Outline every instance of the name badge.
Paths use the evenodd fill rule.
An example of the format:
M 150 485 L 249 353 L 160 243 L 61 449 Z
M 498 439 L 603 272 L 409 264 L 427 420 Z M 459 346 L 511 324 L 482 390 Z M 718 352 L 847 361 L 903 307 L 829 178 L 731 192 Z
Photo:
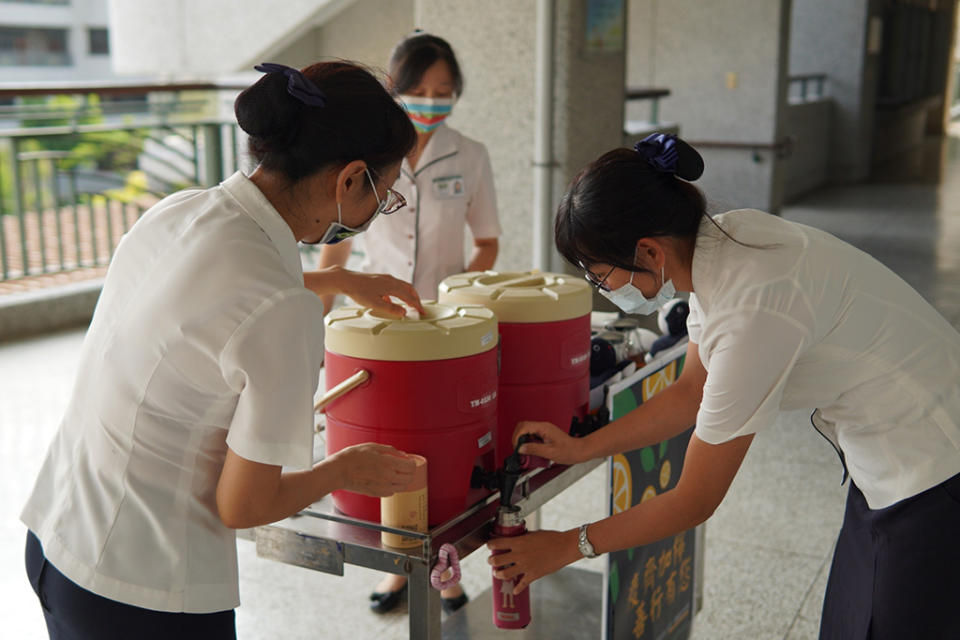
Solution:
M 434 195 L 438 198 L 443 199 L 463 197 L 465 193 L 465 184 L 462 175 L 450 175 L 436 178 L 432 180 Z

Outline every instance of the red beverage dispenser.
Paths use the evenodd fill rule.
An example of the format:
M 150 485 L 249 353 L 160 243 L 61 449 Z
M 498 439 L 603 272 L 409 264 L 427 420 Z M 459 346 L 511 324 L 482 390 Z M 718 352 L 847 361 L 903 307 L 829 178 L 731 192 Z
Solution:
M 493 446 L 497 401 L 497 322 L 494 313 L 481 306 L 426 303 L 423 316 L 414 312 L 401 319 L 384 316 L 362 307 L 343 307 L 332 311 L 326 318 L 325 365 L 326 387 L 331 388 L 364 369 L 370 380 L 326 405 L 327 452 L 334 453 L 353 444 L 377 442 L 428 458 L 428 518 L 431 525 L 445 522 L 488 493 L 470 488 L 471 473 L 476 465 L 488 471 L 495 469 Z M 380 521 L 380 499 L 338 490 L 332 496 L 338 509 L 348 515 L 376 522 Z
M 590 324 L 592 296 L 589 284 L 581 277 L 545 272 L 488 272 L 459 273 L 446 279 L 440 284 L 439 299 L 444 304 L 481 304 L 494 312 L 499 320 L 501 361 L 496 438 L 496 460 L 499 467 L 512 451 L 512 436 L 517 423 L 525 420 L 550 422 L 568 432 L 573 418 L 584 419 L 589 406 Z

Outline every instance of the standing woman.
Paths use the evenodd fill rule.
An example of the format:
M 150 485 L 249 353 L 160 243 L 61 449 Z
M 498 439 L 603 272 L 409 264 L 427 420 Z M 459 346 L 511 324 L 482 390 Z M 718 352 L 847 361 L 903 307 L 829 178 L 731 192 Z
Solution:
M 844 520 L 835 550 L 821 621 L 821 639 L 960 638 L 960 434 L 960 334 L 914 290 L 874 258 L 822 231 L 753 210 L 735 210 L 712 218 L 706 214 L 703 196 L 691 183 L 704 169 L 698 153 L 673 135 L 655 134 L 632 149 L 617 149 L 602 156 L 577 175 L 560 205 L 556 221 L 557 247 L 609 298 L 628 313 L 650 313 L 677 291 L 690 292 L 689 345 L 683 371 L 678 381 L 624 417 L 578 441 L 548 423 L 521 423 L 515 434 L 538 433 L 545 442 L 525 445 L 522 451 L 564 463 L 575 463 L 647 446 L 674 436 L 696 424 L 676 488 L 606 519 L 565 532 L 542 532 L 490 541 L 489 549 L 510 551 L 489 560 L 505 580 L 522 574 L 521 587 L 580 558 L 655 542 L 704 522 L 719 506 L 756 433 L 770 426 L 780 410 L 815 408 L 811 423 L 834 447 L 851 481 Z
M 356 274 L 337 268 L 312 274 L 306 289 L 297 244 L 329 242 L 364 229 L 376 216 L 397 210 L 404 202 L 389 188 L 417 139 L 406 115 L 370 73 L 348 62 L 327 62 L 299 70 L 272 64 L 256 67 L 267 74 L 239 95 L 234 106 L 240 127 L 250 135 L 250 151 L 260 164 L 249 177 L 238 172 L 216 187 L 177 192 L 151 208 L 118 245 L 85 341 L 72 398 L 21 518 L 28 527 L 26 551 L 27 574 L 42 606 L 51 638 L 234 638 L 234 608 L 239 604 L 235 530 L 286 518 L 337 488 L 383 497 L 405 488 L 412 481 L 414 462 L 393 448 L 369 443 L 348 448 L 312 466 L 313 403 L 323 351 L 321 294 L 343 292 L 386 313 L 403 313 L 386 298 L 392 295 L 420 308 L 412 287 L 391 277 Z
M 389 81 L 417 132 L 417 146 L 402 162 L 400 175 L 394 187 L 408 198 L 408 208 L 396 215 L 379 219 L 359 241 L 365 257 L 360 270 L 365 272 L 388 273 L 413 284 L 422 299 L 436 299 L 439 283 L 448 276 L 466 271 L 485 270 L 493 267 L 498 251 L 499 225 L 491 164 L 485 146 L 461 134 L 444 123 L 462 92 L 464 83 L 458 62 L 450 45 L 438 36 L 416 32 L 396 45 L 389 59 Z M 388 574 L 370 595 L 371 609 L 377 613 L 387 613 L 401 602 L 406 583 L 406 577 Z M 348 241 L 321 248 L 320 268 L 345 265 L 352 245 Z M 442 592 L 442 607 L 450 613 L 463 606 L 468 599 L 458 585 Z M 464 264 L 464 229 L 469 228 L 474 244 L 471 260 Z M 331 309 L 333 294 L 323 297 L 325 308 Z
M 463 91 L 464 81 L 454 51 L 445 40 L 430 34 L 416 32 L 396 45 L 389 59 L 390 82 L 417 131 L 417 146 L 403 161 L 399 178 L 393 186 L 407 197 L 409 207 L 397 215 L 379 219 L 359 241 L 365 257 L 360 269 L 365 272 L 388 273 L 413 284 L 422 299 L 436 299 L 439 283 L 448 276 L 466 271 L 492 269 L 498 253 L 499 224 L 492 170 L 485 145 L 463 135 L 444 123 Z M 323 247 L 319 267 L 345 264 L 350 254 L 350 242 Z M 473 241 L 472 256 L 465 262 L 464 229 L 469 228 Z M 325 307 L 331 308 L 331 296 L 324 299 Z

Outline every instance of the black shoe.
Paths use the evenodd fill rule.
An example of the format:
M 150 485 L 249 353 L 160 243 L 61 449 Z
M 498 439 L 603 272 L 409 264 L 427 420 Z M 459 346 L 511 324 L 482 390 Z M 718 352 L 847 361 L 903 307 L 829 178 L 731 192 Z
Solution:
M 404 584 L 399 590 L 382 593 L 374 592 L 370 594 L 370 607 L 373 612 L 379 614 L 384 614 L 390 612 L 398 606 L 406 594 L 408 585 Z
M 451 614 L 462 608 L 469 600 L 465 592 L 460 595 L 452 598 L 441 598 L 441 604 L 442 608 L 447 614 Z

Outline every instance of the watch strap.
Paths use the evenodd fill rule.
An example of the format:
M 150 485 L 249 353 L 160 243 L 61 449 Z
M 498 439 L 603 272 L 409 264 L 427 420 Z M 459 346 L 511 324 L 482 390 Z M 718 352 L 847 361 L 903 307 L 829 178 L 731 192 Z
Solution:
M 587 558 L 594 558 L 598 555 L 587 537 L 587 528 L 590 523 L 580 525 L 578 539 L 578 548 L 582 555 Z

